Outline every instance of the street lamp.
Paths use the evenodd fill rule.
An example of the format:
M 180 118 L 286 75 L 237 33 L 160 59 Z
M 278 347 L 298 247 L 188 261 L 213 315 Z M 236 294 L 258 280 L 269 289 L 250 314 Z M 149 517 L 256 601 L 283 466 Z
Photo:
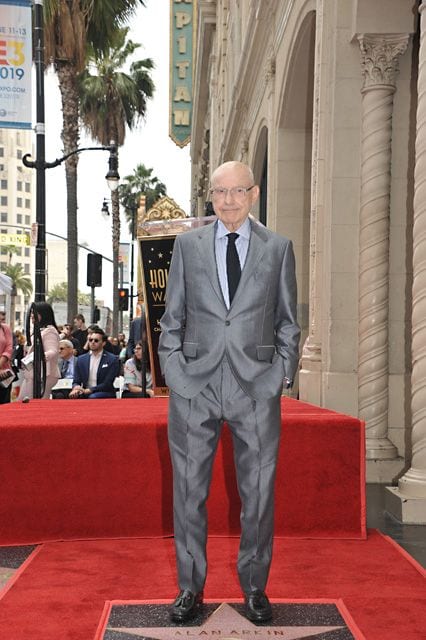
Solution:
M 37 235 L 35 266 L 36 273 L 35 278 L 35 301 L 44 301 L 46 292 L 46 245 L 45 236 L 46 232 L 45 227 L 46 214 L 45 207 L 45 182 L 43 179 L 41 188 L 43 191 L 43 198 L 37 198 L 36 207 Z M 43 159 L 30 160 L 31 154 L 25 154 L 22 159 L 24 166 L 35 169 L 44 173 L 46 169 L 52 168 L 59 165 L 70 157 L 84 151 L 94 151 L 105 150 L 110 152 L 108 163 L 109 167 L 106 178 L 109 188 L 114 192 L 117 188 L 119 183 L 118 164 L 118 153 L 116 144 L 112 141 L 110 145 L 94 147 L 88 147 L 78 148 L 59 158 L 49 163 Z

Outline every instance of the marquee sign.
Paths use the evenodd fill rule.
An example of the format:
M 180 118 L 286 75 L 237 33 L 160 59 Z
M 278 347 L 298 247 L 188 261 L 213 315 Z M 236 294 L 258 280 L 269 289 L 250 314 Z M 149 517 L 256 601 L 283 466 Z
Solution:
M 170 112 L 169 135 L 178 146 L 183 147 L 190 142 L 193 102 L 193 50 L 195 41 L 196 9 L 197 0 L 171 0 L 170 9 Z

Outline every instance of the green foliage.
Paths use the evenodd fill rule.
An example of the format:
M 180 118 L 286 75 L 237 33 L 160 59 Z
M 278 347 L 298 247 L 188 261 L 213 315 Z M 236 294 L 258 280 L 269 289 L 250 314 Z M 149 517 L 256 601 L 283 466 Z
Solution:
M 147 99 L 152 97 L 154 90 L 154 85 L 149 72 L 155 67 L 151 58 L 136 61 L 131 64 L 129 74 L 121 70 L 140 45 L 127 39 L 128 28 L 123 28 L 116 31 L 107 48 L 102 52 L 92 51 L 89 55 L 89 64 L 79 77 L 80 113 L 83 124 L 90 135 L 104 145 L 108 145 L 112 139 L 120 146 L 124 143 L 126 132 L 126 126 L 131 129 L 146 115 Z
M 26 297 L 32 294 L 33 288 L 31 280 L 29 276 L 24 273 L 23 268 L 21 264 L 8 264 L 3 270 L 4 273 L 11 278 L 12 282 L 12 292 L 15 296 L 18 291 L 21 291 Z
M 144 194 L 146 198 L 146 210 L 148 210 L 163 196 L 167 194 L 167 189 L 165 184 L 160 181 L 157 177 L 152 175 L 154 169 L 150 168 L 146 168 L 144 164 L 139 164 L 134 170 L 133 174 L 126 176 L 122 181 L 119 187 L 119 194 L 120 202 L 125 211 L 125 215 L 129 225 L 130 232 L 132 232 L 132 226 L 133 212 L 138 209 L 140 195 Z
M 51 304 L 58 302 L 67 302 L 68 286 L 67 282 L 62 282 L 52 287 L 49 291 L 47 297 L 47 301 Z M 91 302 L 91 298 L 90 294 L 83 293 L 78 290 L 78 304 L 82 306 L 85 305 L 90 306 Z M 96 301 L 96 304 L 99 304 L 99 301 Z

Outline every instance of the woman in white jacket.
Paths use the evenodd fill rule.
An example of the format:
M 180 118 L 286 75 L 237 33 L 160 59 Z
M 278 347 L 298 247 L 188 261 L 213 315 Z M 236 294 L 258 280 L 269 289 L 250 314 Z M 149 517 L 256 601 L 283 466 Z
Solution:
M 56 324 L 53 310 L 50 304 L 43 302 L 35 302 L 32 306 L 32 313 L 37 313 L 41 334 L 41 338 L 46 364 L 46 381 L 43 395 L 42 397 L 48 399 L 50 396 L 51 390 L 58 380 L 60 376 L 58 364 L 59 350 L 59 333 Z M 33 367 L 24 370 L 24 377 L 18 401 L 24 398 L 33 398 Z M 33 353 L 33 332 L 31 335 L 31 344 L 26 354 Z M 34 317 L 31 317 L 32 322 Z

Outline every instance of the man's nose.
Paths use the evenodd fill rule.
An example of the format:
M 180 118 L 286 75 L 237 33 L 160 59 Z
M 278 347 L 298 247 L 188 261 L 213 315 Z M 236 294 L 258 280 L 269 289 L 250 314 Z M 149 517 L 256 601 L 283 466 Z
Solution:
M 233 197 L 232 191 L 231 189 L 227 189 L 225 193 L 225 203 L 230 202 L 232 202 L 234 199 L 234 195 Z

